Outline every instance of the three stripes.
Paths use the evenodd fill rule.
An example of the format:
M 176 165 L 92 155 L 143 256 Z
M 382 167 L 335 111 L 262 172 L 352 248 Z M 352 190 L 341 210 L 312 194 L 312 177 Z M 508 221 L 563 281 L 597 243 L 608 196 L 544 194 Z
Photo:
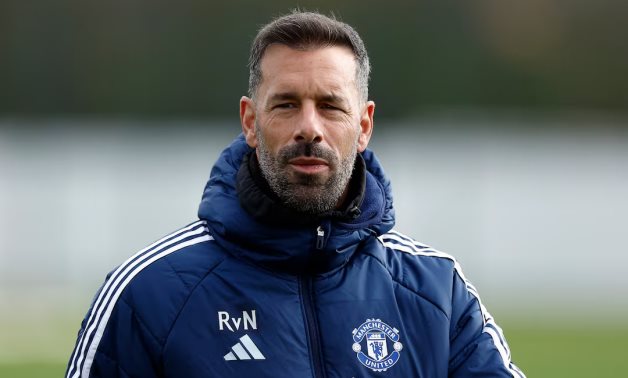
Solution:
M 379 237 L 383 245 L 388 248 L 413 255 L 435 257 L 448 259 L 454 263 L 454 270 L 463 281 L 469 293 L 475 297 L 479 304 L 481 312 L 483 316 L 484 324 L 483 332 L 489 334 L 502 359 L 504 365 L 509 372 L 515 377 L 520 377 L 525 378 L 525 376 L 519 368 L 511 362 L 511 355 L 502 330 L 495 322 L 492 316 L 488 312 L 482 302 L 476 288 L 465 277 L 459 264 L 455 258 L 449 255 L 433 249 L 426 245 L 419 243 L 408 237 L 396 231 L 392 231 Z
M 205 221 L 197 221 L 159 240 L 135 254 L 116 269 L 102 287 L 93 303 L 81 333 L 70 360 L 66 378 L 89 377 L 92 363 L 109 318 L 119 297 L 132 278 L 153 262 L 167 255 L 186 247 L 213 239 L 208 233 Z

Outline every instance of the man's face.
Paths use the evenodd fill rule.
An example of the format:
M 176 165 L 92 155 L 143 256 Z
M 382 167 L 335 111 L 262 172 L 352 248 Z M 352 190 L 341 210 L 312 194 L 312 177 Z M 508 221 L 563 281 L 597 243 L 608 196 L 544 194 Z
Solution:
M 361 102 L 356 86 L 356 62 L 350 49 L 338 46 L 317 48 L 304 51 L 292 49 L 283 45 L 271 45 L 266 51 L 261 63 L 262 81 L 257 91 L 255 102 L 243 96 L 240 108 L 243 129 L 249 146 L 255 147 L 262 172 L 275 193 L 291 207 L 301 211 L 319 213 L 333 209 L 342 201 L 350 177 L 357 152 L 365 149 L 371 136 L 374 104 Z

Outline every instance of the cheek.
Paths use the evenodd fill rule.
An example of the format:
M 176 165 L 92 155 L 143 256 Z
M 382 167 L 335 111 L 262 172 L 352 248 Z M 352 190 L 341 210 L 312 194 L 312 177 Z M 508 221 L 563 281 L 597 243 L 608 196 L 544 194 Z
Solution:
M 359 134 L 359 129 L 354 126 L 350 126 L 346 131 L 340 140 L 342 140 L 342 151 L 344 155 L 352 153 L 356 146 L 358 140 Z
M 268 133 L 268 132 L 264 134 L 265 138 L 265 142 L 266 148 L 273 156 L 276 156 L 279 152 L 283 146 L 281 136 L 277 135 L 273 133 Z
M 262 133 L 265 144 L 269 150 L 276 152 L 284 145 L 290 142 L 291 138 L 291 129 L 287 123 L 282 121 L 278 121 L 275 116 L 266 119 L 263 126 L 258 130 Z

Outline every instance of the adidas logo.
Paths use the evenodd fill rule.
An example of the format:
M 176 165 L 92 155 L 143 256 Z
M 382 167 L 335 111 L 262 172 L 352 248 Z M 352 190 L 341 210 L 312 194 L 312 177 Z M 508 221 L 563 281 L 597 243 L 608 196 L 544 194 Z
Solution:
M 263 360 L 266 358 L 264 356 L 253 342 L 251 338 L 247 335 L 245 335 L 240 338 L 240 342 L 239 342 L 232 346 L 232 350 L 224 356 L 225 361 L 244 360 L 248 360 L 252 359 L 257 360 Z

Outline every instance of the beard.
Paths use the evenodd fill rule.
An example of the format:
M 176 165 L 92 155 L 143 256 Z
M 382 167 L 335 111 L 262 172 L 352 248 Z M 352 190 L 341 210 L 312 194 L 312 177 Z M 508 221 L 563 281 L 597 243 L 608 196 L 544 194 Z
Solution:
M 320 214 L 330 211 L 336 207 L 348 184 L 351 177 L 357 153 L 358 140 L 357 135 L 349 154 L 338 158 L 331 150 L 316 143 L 300 143 L 287 146 L 280 149 L 276 156 L 269 150 L 259 127 L 256 123 L 255 130 L 258 140 L 257 153 L 262 174 L 268 183 L 271 189 L 287 207 L 310 214 Z M 296 172 L 291 175 L 289 171 L 289 160 L 299 157 L 310 157 L 323 159 L 328 163 L 330 174 L 327 178 L 319 175 Z

